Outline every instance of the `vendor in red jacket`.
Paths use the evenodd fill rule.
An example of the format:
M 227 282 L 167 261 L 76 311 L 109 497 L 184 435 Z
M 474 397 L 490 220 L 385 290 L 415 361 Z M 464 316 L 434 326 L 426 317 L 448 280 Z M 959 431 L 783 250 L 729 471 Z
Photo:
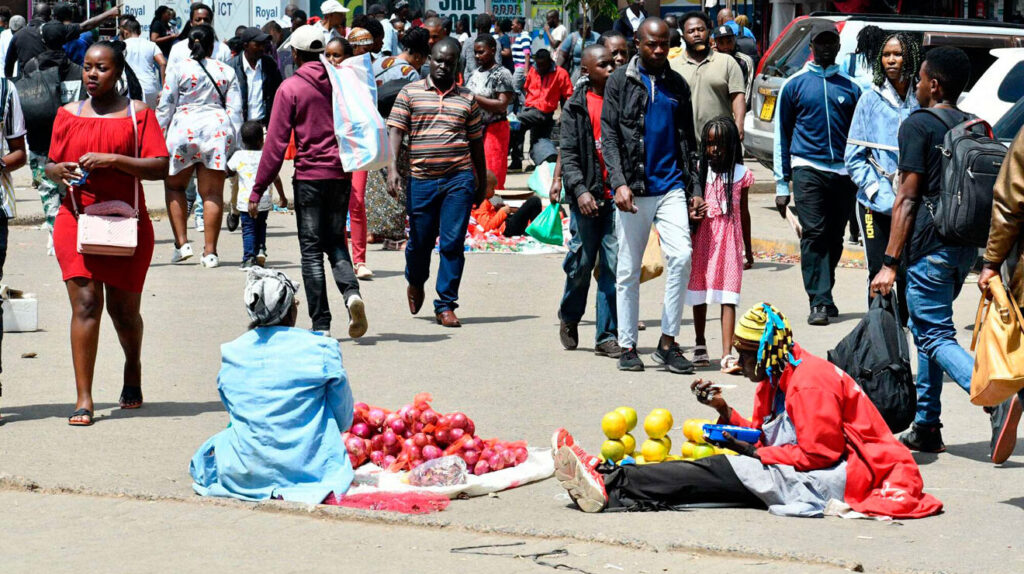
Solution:
M 673 461 L 656 464 L 615 466 L 601 463 L 578 446 L 564 429 L 557 430 L 553 439 L 556 477 L 583 511 L 596 512 L 606 509 L 645 510 L 673 509 L 690 504 L 713 502 L 767 508 L 771 513 L 794 516 L 821 516 L 826 512 L 856 511 L 873 517 L 920 518 L 941 512 L 942 502 L 923 492 L 923 480 L 909 451 L 894 438 L 877 409 L 853 379 L 832 364 L 810 354 L 794 343 L 788 320 L 767 302 L 751 308 L 738 322 L 735 345 L 744 375 L 757 384 L 752 420 L 746 420 L 727 404 L 718 386 L 698 379 L 691 387 L 699 401 L 718 410 L 720 423 L 759 429 L 763 433 L 755 445 L 731 438 L 720 445 L 738 452 L 739 456 L 718 455 L 694 461 Z

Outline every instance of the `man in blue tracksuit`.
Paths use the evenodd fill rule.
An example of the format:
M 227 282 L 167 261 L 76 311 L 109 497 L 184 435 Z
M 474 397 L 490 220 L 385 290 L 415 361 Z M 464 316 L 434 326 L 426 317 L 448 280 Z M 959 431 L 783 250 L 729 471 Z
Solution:
M 777 188 L 776 206 L 784 218 L 790 199 L 790 181 L 795 195 L 795 211 L 802 228 L 801 247 L 801 265 L 805 289 L 810 301 L 809 325 L 827 325 L 830 317 L 839 316 L 832 295 L 836 268 L 843 252 L 843 232 L 855 205 L 856 187 L 848 175 L 844 162 L 847 136 L 861 90 L 854 80 L 843 74 L 835 63 L 840 44 L 839 35 L 833 28 L 816 33 L 810 42 L 814 60 L 787 80 L 778 93 L 774 143 L 774 171 Z

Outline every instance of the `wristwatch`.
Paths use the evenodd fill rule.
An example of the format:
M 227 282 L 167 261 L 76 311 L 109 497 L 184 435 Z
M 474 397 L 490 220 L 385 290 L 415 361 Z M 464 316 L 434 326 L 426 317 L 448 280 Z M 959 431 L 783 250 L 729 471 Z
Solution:
M 885 254 L 883 257 L 883 266 L 887 267 L 896 268 L 900 267 L 900 261 L 898 258 Z

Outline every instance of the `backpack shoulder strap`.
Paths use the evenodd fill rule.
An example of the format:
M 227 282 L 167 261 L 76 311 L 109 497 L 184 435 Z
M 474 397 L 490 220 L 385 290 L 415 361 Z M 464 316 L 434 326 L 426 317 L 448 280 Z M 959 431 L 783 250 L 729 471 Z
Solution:
M 947 114 L 945 109 L 933 108 L 921 108 L 912 113 L 926 113 L 940 120 L 947 129 L 952 129 L 957 124 L 952 121 L 951 116 Z

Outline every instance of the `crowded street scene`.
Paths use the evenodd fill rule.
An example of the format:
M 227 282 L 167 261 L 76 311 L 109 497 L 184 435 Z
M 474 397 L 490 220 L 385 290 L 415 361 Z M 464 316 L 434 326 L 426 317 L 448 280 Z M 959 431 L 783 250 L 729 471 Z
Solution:
M 1019 446 L 1024 394 L 1024 0 L 851 0 L 823 2 L 792 0 L 207 0 L 0 0 L 0 505 L 6 518 L 0 556 L 5 572 L 238 570 L 425 572 L 949 572 L 1024 572 L 1024 446 Z

